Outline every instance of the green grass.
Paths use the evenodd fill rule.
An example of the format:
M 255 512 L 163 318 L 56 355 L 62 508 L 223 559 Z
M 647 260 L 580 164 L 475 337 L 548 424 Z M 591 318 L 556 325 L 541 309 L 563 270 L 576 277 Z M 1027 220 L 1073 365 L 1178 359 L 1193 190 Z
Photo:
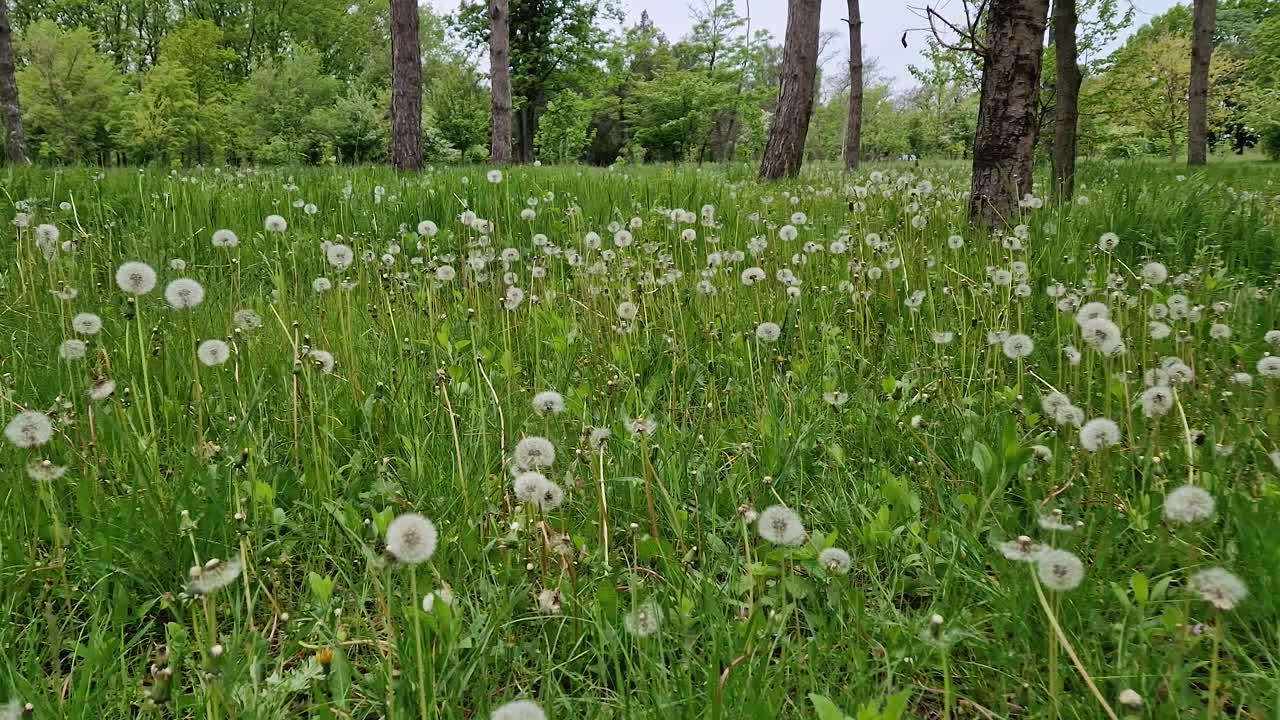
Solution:
M 0 447 L 5 482 L 0 529 L 0 695 L 32 703 L 36 717 L 401 718 L 475 718 L 516 697 L 537 700 L 552 718 L 839 718 L 817 693 L 852 715 L 933 718 L 1103 718 L 1105 711 L 1052 633 L 1048 608 L 1106 702 L 1125 718 L 1269 717 L 1280 702 L 1280 561 L 1277 469 L 1266 455 L 1280 446 L 1280 386 L 1255 371 L 1277 319 L 1279 184 L 1269 165 L 1233 163 L 1194 173 L 1159 163 L 1086 165 L 1080 205 L 1027 210 L 1025 247 L 1016 252 L 964 228 L 965 173 L 958 167 L 885 166 L 861 213 L 849 211 L 853 189 L 870 181 L 818 167 L 793 183 L 760 186 L 746 168 L 517 168 L 492 185 L 481 168 L 453 168 L 400 177 L 381 169 L 148 172 L 32 169 L 5 175 L 0 308 L 3 419 L 33 408 L 54 418 L 54 438 L 42 448 Z M 1006 560 L 995 546 L 1023 534 L 1077 553 L 1086 568 L 1080 588 L 1041 599 L 1029 565 Z M 545 475 L 564 489 L 564 504 L 545 513 L 516 501 L 510 471 L 515 443 L 534 434 L 552 440 L 558 456 Z M 1045 293 L 1051 283 L 1110 306 L 1128 350 L 1111 359 L 1085 347 L 1074 318 Z M 441 533 L 436 555 L 414 570 L 387 558 L 383 534 L 392 517 L 411 510 L 430 516 Z M 1039 398 L 1053 387 L 1069 394 L 1086 416 L 1114 418 L 1123 439 L 1098 454 L 1079 449 L 1078 431 L 1044 416 Z M 509 270 L 529 297 L 507 311 L 500 258 L 479 276 L 464 263 L 480 235 L 457 221 L 466 208 L 494 221 L 489 250 L 520 249 Z M 1145 372 L 1172 355 L 1195 370 L 1169 415 L 1148 420 L 1137 403 Z M 801 513 L 808 539 L 798 547 L 770 546 L 741 515 L 781 502 Z M 1236 610 L 1218 614 L 1187 587 L 1190 574 L 1225 565 L 1250 587 Z M 1164 493 L 1190 479 L 1216 496 L 1216 517 L 1187 528 L 1163 520 Z M 242 576 L 203 598 L 186 594 L 188 569 L 213 557 L 242 559 Z M 1159 342 L 1147 336 L 1148 309 L 1178 291 L 1203 311 Z M 582 237 L 641 217 L 634 244 L 603 265 Z M 135 302 L 115 286 L 116 266 L 130 259 L 152 264 L 161 282 Z M 79 361 L 58 358 L 76 312 L 97 312 L 104 324 Z M 194 277 L 207 292 L 195 310 L 172 311 L 162 296 L 166 282 Z M 1024 332 L 1036 341 L 1030 357 L 1009 361 L 986 335 Z M 1030 297 L 989 282 L 988 268 L 1007 268 L 1026 262 Z M 47 259 L 35 240 L 35 223 L 53 223 L 75 247 Z M 1134 274 L 1155 259 L 1186 280 L 1145 289 Z M 199 365 L 196 345 L 225 338 L 233 353 L 223 366 Z M 713 204 L 716 226 L 670 222 L 657 209 L 699 210 Z M 345 272 L 327 266 L 321 241 L 350 244 L 357 259 Z M 638 638 L 624 618 L 640 607 L 662 617 L 656 634 Z M 530 399 L 544 389 L 564 394 L 564 413 L 539 418 Z M 831 574 L 815 558 L 832 545 L 853 556 L 848 575 Z M 26 465 L 43 457 L 68 469 L 57 481 L 29 480 Z M 1036 519 L 1057 507 L 1078 530 L 1041 531 Z M 849 267 L 892 258 L 903 263 L 874 281 Z M 421 594 L 447 586 L 456 601 L 421 612 Z M 220 227 L 239 233 L 239 248 L 213 248 L 209 237 Z M 111 398 L 92 402 L 85 392 L 102 377 L 117 383 Z M 777 234 L 797 210 L 809 217 L 790 243 Z M 656 421 L 653 435 L 633 438 L 626 425 L 637 416 Z M 786 266 L 803 282 L 792 299 L 774 274 Z M 16 202 L 29 203 L 32 227 L 8 225 Z M 253 309 L 263 326 L 237 331 L 233 313 Z M 418 251 L 417 223 L 427 218 L 441 227 Z M 600 451 L 583 437 L 590 426 L 613 430 Z M 639 306 L 628 332 L 618 330 L 621 301 Z M 538 611 L 544 589 L 560 592 L 559 613 Z M 877 256 L 861 239 L 874 231 L 894 248 Z M 776 344 L 755 338 L 765 320 L 782 326 Z M 333 374 L 316 367 L 310 348 L 334 354 Z M 282 235 L 262 230 L 272 212 L 289 219 Z M 738 274 L 755 264 L 767 279 L 745 287 Z M 535 232 L 584 262 L 534 246 Z M 1116 700 L 1129 687 L 1147 702 L 1130 710 Z M 446 261 L 459 272 L 440 284 L 430 273 Z M 934 189 L 919 199 L 904 191 L 923 177 Z M 1105 231 L 1121 237 L 1111 254 L 1096 248 Z M 826 249 L 844 232 L 853 235 L 843 256 Z M 1063 358 L 1067 343 L 1084 352 L 1078 367 Z M 520 219 L 527 198 L 538 198 L 536 219 Z M 769 241 L 758 258 L 746 250 L 756 235 Z M 1229 340 L 1210 337 L 1213 322 L 1231 327 Z M 1053 451 L 1048 463 L 1031 458 L 1035 444 Z M 1230 383 L 1233 372 L 1254 374 L 1252 386 Z M 917 312 L 904 303 L 918 289 L 926 293 Z M 951 344 L 934 344 L 933 331 L 955 332 Z M 930 643 L 930 616 L 945 618 Z

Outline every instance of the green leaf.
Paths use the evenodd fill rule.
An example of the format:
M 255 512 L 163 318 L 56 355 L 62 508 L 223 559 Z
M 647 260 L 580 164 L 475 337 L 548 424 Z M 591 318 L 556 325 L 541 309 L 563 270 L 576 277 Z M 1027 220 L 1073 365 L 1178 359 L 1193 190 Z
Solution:
M 1130 580 L 1130 585 L 1133 591 L 1134 597 L 1138 604 L 1141 606 L 1145 605 L 1149 599 L 1149 580 L 1143 573 L 1134 573 Z
M 995 456 L 991 449 L 986 445 L 980 441 L 975 441 L 972 449 L 971 458 L 972 462 L 979 472 L 984 478 L 990 476 L 995 465 Z
M 846 720 L 845 714 L 831 701 L 826 697 L 822 695 L 814 693 L 810 693 L 808 697 L 813 704 L 819 720 Z

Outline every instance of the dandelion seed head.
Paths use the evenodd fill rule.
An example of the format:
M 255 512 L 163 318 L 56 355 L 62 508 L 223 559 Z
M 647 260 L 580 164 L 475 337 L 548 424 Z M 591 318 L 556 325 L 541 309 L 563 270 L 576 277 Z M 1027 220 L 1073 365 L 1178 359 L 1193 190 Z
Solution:
M 800 517 L 796 512 L 785 506 L 779 505 L 773 505 L 761 512 L 757 520 L 757 530 L 762 538 L 774 544 L 788 546 L 796 546 L 801 544 L 806 540 L 807 536 Z
M 1191 587 L 1203 600 L 1219 610 L 1228 611 L 1238 606 L 1248 595 L 1247 586 L 1239 577 L 1222 567 L 1211 567 L 1194 573 L 1191 578 Z
M 1084 565 L 1078 557 L 1069 551 L 1058 549 L 1044 549 L 1035 558 L 1037 573 L 1040 580 L 1047 588 L 1059 592 L 1065 592 L 1077 588 L 1084 579 Z
M 1169 492 L 1164 501 L 1164 517 L 1171 522 L 1181 524 L 1189 524 L 1209 520 L 1214 516 L 1216 504 L 1213 496 L 1202 488 L 1187 484 L 1179 487 Z
M 435 553 L 438 541 L 438 535 L 435 525 L 426 517 L 417 513 L 406 513 L 398 516 L 391 522 L 386 531 L 386 550 L 401 563 L 415 565 L 426 561 Z

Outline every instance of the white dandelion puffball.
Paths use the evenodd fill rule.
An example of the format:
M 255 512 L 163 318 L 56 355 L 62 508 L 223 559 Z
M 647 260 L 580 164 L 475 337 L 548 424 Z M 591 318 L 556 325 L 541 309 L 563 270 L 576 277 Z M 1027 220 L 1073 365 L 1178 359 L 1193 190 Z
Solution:
M 312 287 L 314 292 L 318 294 L 326 292 L 332 289 L 332 282 L 326 277 L 321 276 L 316 278 L 312 282 Z
M 419 222 L 416 229 L 419 236 L 426 237 L 433 237 L 438 234 L 438 227 L 435 222 L 428 220 L 424 220 Z
M 657 633 L 660 628 L 663 616 L 660 608 L 652 602 L 648 602 L 633 610 L 624 617 L 624 629 L 630 634 L 639 638 L 649 637 Z
M 206 595 L 228 586 L 238 578 L 243 570 L 239 559 L 224 561 L 214 558 L 206 562 L 204 566 L 191 567 L 188 587 L 188 591 L 196 595 Z
M 354 260 L 354 252 L 350 246 L 343 244 L 332 244 L 327 247 L 326 252 L 326 258 L 330 265 L 339 270 L 344 270 L 351 266 Z
M 170 282 L 165 288 L 164 295 L 167 303 L 176 310 L 183 310 L 195 308 L 203 301 L 205 293 L 203 286 L 198 282 L 189 278 L 180 278 Z
M 616 307 L 616 313 L 619 319 L 625 322 L 629 322 L 635 319 L 638 314 L 638 307 L 634 302 L 628 301 L 623 301 Z
M 59 354 L 62 359 L 70 361 L 79 360 L 83 358 L 87 351 L 87 345 L 83 340 L 75 339 L 66 339 L 59 345 Z
M 1076 320 L 1077 324 L 1082 326 L 1089 321 L 1099 318 L 1110 319 L 1110 310 L 1108 306 L 1100 302 L 1090 302 L 1080 307 L 1076 314 Z
M 755 333 L 756 337 L 762 341 L 770 343 L 775 342 L 780 338 L 781 332 L 780 326 L 776 323 L 766 321 L 759 324 L 756 328 Z
M 1210 567 L 1194 574 L 1191 578 L 1191 587 L 1200 595 L 1203 600 L 1219 610 L 1232 610 L 1248 596 L 1246 584 L 1236 575 L 1221 567 Z
M 456 271 L 452 266 L 446 265 L 442 265 L 435 269 L 435 279 L 441 282 L 451 282 L 456 276 Z
M 39 224 L 36 229 L 36 236 L 38 240 L 44 243 L 56 243 L 60 237 L 60 231 L 55 225 L 49 224 Z
M 1216 503 L 1212 495 L 1203 489 L 1193 485 L 1183 485 L 1170 492 L 1166 497 L 1164 503 L 1164 514 L 1166 519 L 1172 522 L 1186 524 L 1194 523 L 1212 518 L 1215 512 Z
M 261 327 L 262 323 L 261 317 L 254 311 L 250 309 L 240 309 L 233 316 L 233 322 L 236 327 L 245 331 L 255 329 Z
M 72 327 L 75 332 L 84 335 L 95 335 L 101 331 L 103 322 L 100 317 L 93 313 L 78 313 L 72 320 Z
M 1098 244 L 1099 249 L 1108 252 L 1115 249 L 1118 246 L 1120 239 L 1118 235 L 1112 232 L 1108 232 L 1103 234 L 1099 239 Z
M 423 515 L 416 513 L 406 513 L 398 516 L 390 524 L 386 532 L 386 550 L 402 563 L 413 565 L 421 563 L 431 558 L 437 549 L 438 534 L 434 524 Z
M 947 242 L 950 249 L 958 250 L 964 247 L 965 241 L 963 237 L 959 235 L 951 235 Z
M 50 418 L 42 412 L 30 410 L 20 412 L 11 419 L 5 428 L 5 436 L 12 445 L 20 449 L 27 449 L 42 446 L 49 442 L 52 436 L 53 430 Z
M 527 700 L 516 700 L 505 704 L 494 710 L 490 716 L 491 720 L 546 720 L 547 716 L 537 703 Z
M 831 547 L 821 551 L 818 556 L 818 562 L 824 569 L 833 574 L 840 575 L 845 575 L 851 570 L 851 558 L 848 552 L 840 548 Z
M 115 280 L 118 287 L 126 293 L 138 296 L 146 294 L 155 288 L 157 281 L 156 271 L 148 264 L 136 261 L 131 261 L 121 264 L 115 273 Z
M 1149 418 L 1163 416 L 1173 407 L 1174 401 L 1173 394 L 1170 388 L 1163 386 L 1158 385 L 1147 388 L 1140 396 L 1140 401 L 1143 408 L 1144 415 Z
M 105 400 L 112 395 L 115 389 L 115 384 L 113 380 L 105 378 L 97 381 L 87 392 L 88 397 L 95 401 Z
M 1010 359 L 1018 359 L 1028 357 L 1034 349 L 1034 343 L 1029 336 L 1021 334 L 1013 334 L 1004 339 L 1002 346 L 1002 350 L 1005 356 Z
M 1039 553 L 1035 559 L 1037 574 L 1041 582 L 1051 590 L 1062 592 L 1073 590 L 1080 585 L 1084 577 L 1084 567 L 1082 561 L 1075 555 L 1068 551 L 1057 549 L 1046 549 Z
M 617 248 L 625 248 L 631 245 L 633 241 L 633 237 L 632 233 L 624 229 L 619 229 L 614 235 L 614 243 Z
M 537 436 L 530 436 L 521 439 L 517 444 L 514 454 L 515 463 L 519 467 L 525 469 L 534 469 L 548 467 L 554 463 L 556 454 L 554 446 L 548 438 Z
M 1094 418 L 1089 420 L 1081 427 L 1079 435 L 1080 444 L 1086 451 L 1093 452 L 1118 444 L 1121 438 L 1121 433 L 1118 425 L 1112 420 L 1105 418 Z
M 757 520 L 757 530 L 762 538 L 777 545 L 796 546 L 804 543 L 807 536 L 800 517 L 796 512 L 782 505 L 773 505 L 761 512 Z
M 1259 360 L 1256 367 L 1259 375 L 1268 379 L 1276 379 L 1280 378 L 1280 356 L 1266 356 Z
M 537 504 L 543 485 L 549 481 L 543 474 L 535 471 L 526 471 L 517 474 L 513 480 L 512 488 L 516 498 L 522 502 L 532 504 Z
M 489 182 L 495 184 L 501 183 L 503 180 L 503 174 L 501 170 L 495 169 L 487 171 L 486 177 Z
M 227 248 L 233 248 L 238 246 L 240 241 L 236 233 L 228 229 L 218 229 L 212 235 L 211 242 L 214 247 Z
M 282 233 L 286 231 L 288 227 L 288 223 L 285 218 L 277 214 L 270 214 L 264 220 L 264 229 L 269 232 L 276 233 Z
M 213 367 L 224 364 L 230 357 L 230 349 L 226 342 L 220 340 L 212 339 L 201 342 L 197 349 L 197 355 L 200 362 L 206 366 Z
M 535 395 L 532 401 L 532 405 L 535 412 L 541 416 L 555 415 L 564 411 L 565 407 L 565 402 L 563 396 L 559 393 L 555 391 L 544 391 Z
M 311 349 L 307 354 L 313 365 L 325 374 L 329 374 L 334 371 L 336 363 L 334 356 L 328 351 L 317 349 Z
M 1152 285 L 1158 285 L 1164 283 L 1168 278 L 1168 271 L 1165 265 L 1158 262 L 1149 262 L 1141 269 L 1141 274 L 1145 282 Z

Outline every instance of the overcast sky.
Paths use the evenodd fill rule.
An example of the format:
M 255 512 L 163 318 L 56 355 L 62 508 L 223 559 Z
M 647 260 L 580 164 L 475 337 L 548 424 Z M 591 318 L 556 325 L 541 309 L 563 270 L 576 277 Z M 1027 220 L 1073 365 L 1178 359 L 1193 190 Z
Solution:
M 926 27 L 917 9 L 928 1 L 943 14 L 949 9 L 959 13 L 960 0 L 863 0 L 861 4 L 864 25 L 863 40 L 868 56 L 876 59 L 880 73 L 893 81 L 897 89 L 906 89 L 912 83 L 907 66 L 919 62 L 919 52 L 926 42 L 924 32 L 912 32 L 907 36 L 908 48 L 902 48 L 901 39 L 904 30 Z M 703 0 L 619 0 L 627 15 L 627 24 L 633 24 L 645 10 L 672 42 L 687 33 L 693 24 L 690 5 L 703 6 Z M 752 27 L 768 29 L 780 43 L 785 33 L 787 0 L 735 0 L 740 15 L 747 16 L 749 7 Z M 844 31 L 848 5 L 844 0 L 822 0 L 822 28 Z M 1137 11 L 1131 32 L 1151 18 L 1178 4 L 1178 0 L 1131 0 Z M 421 0 L 442 12 L 453 12 L 458 4 L 458 0 Z M 842 46 L 828 50 L 838 58 L 834 62 L 844 62 L 847 39 L 842 36 Z

